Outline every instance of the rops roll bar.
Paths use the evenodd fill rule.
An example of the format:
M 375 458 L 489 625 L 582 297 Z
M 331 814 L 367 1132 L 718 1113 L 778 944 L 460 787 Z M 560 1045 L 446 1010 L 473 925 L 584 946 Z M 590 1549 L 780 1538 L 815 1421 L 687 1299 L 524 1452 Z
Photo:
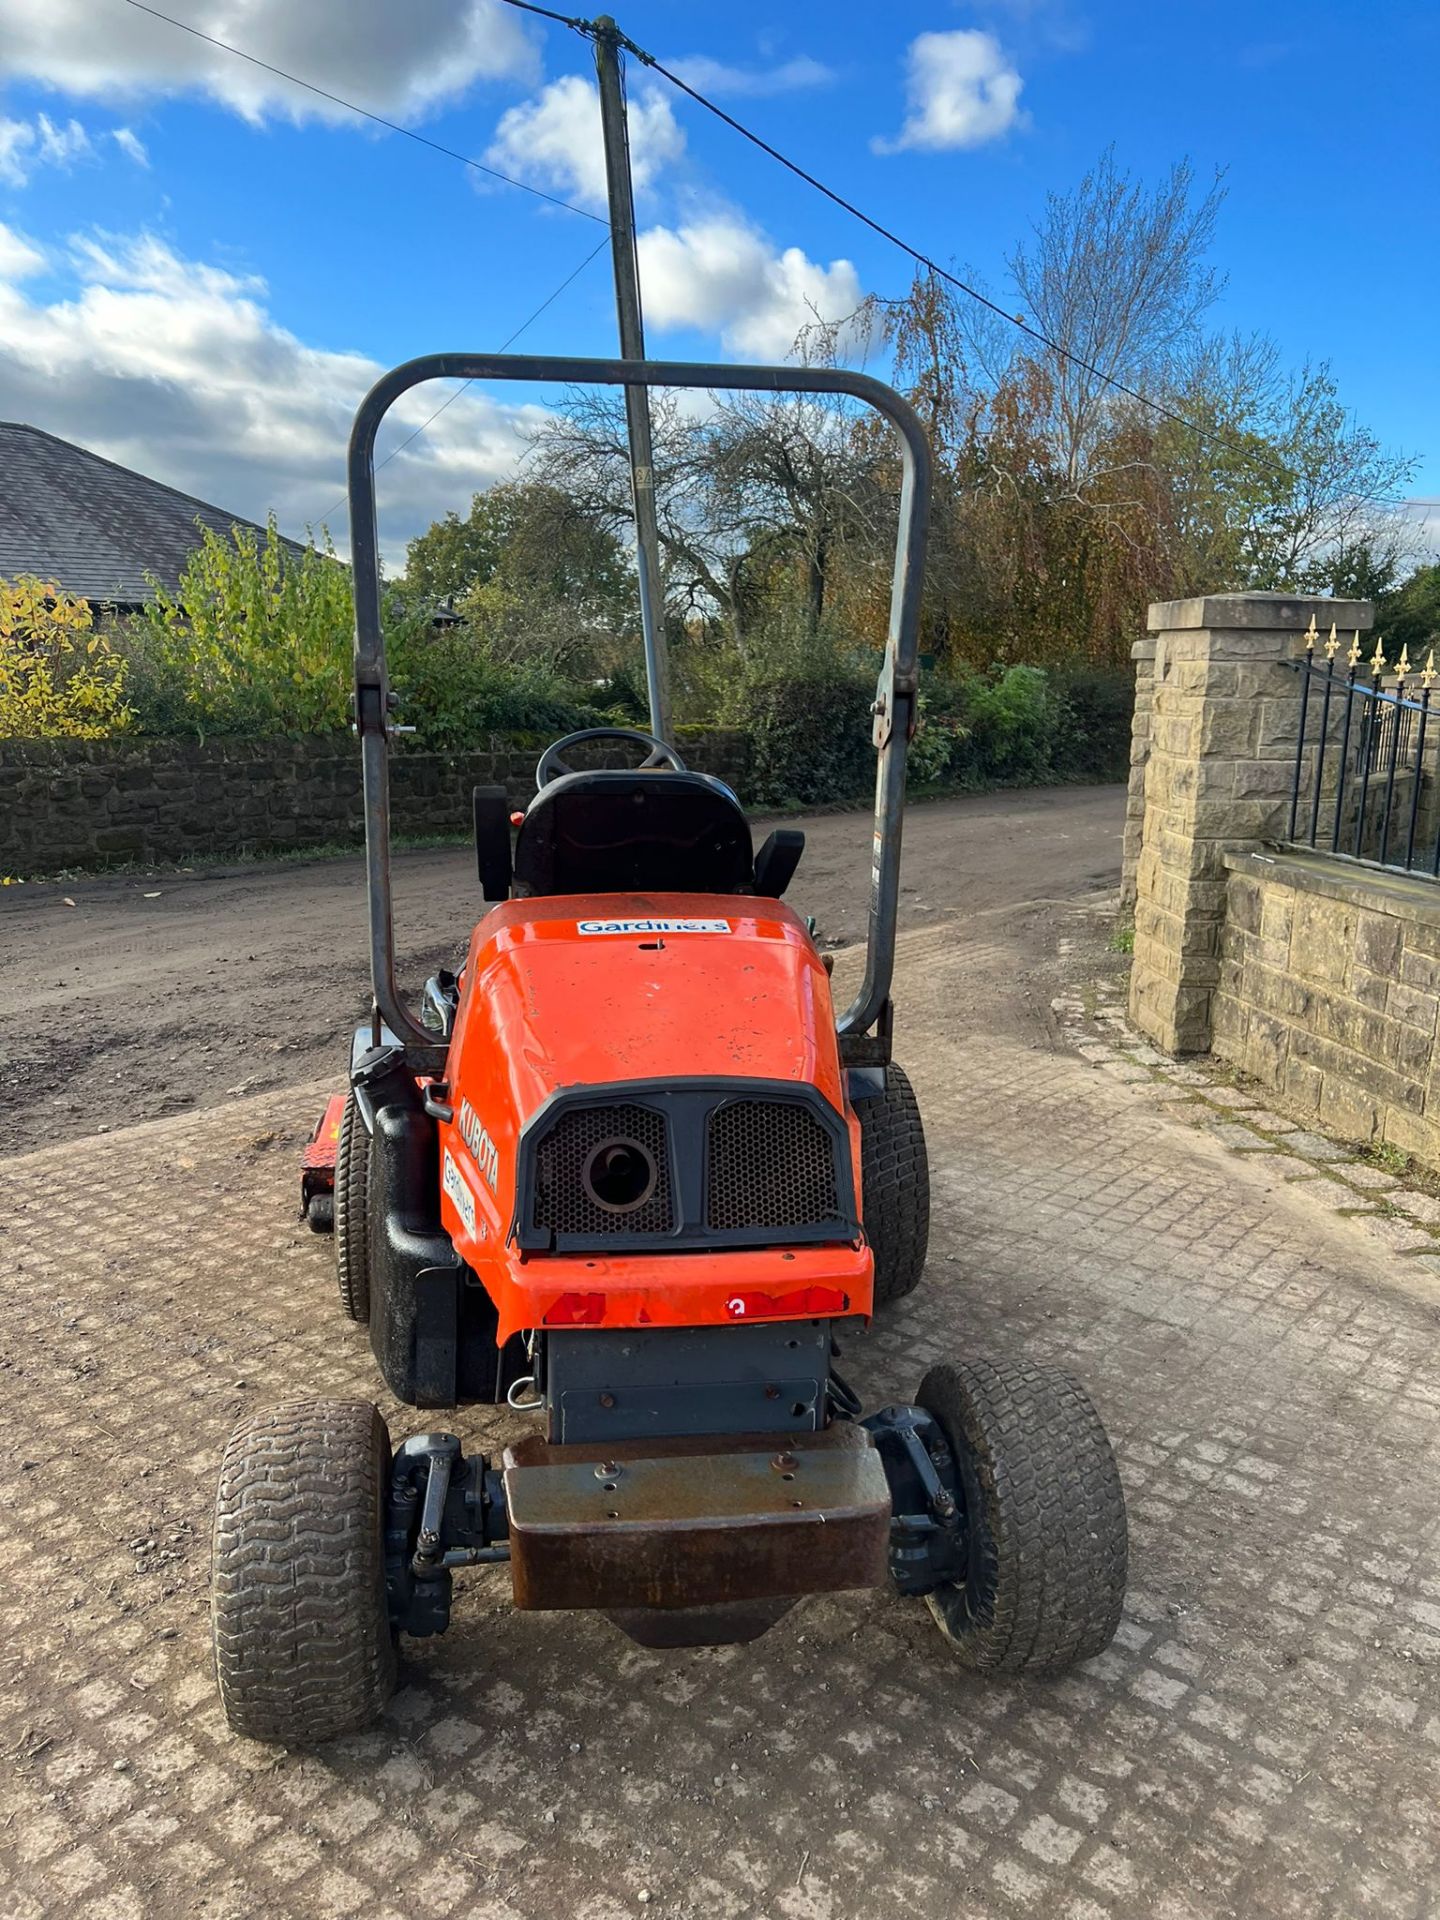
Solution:
M 347 456 L 355 610 L 355 711 L 361 739 L 372 982 L 377 1012 L 390 1031 L 410 1047 L 435 1052 L 435 1034 L 412 1017 L 396 985 L 390 851 L 388 747 L 394 721 L 382 630 L 374 464 L 375 435 L 390 406 L 408 390 L 430 379 L 493 380 L 850 395 L 878 409 L 898 428 L 902 445 L 902 487 L 886 650 L 873 711 L 877 769 L 874 839 L 865 977 L 857 997 L 836 1023 L 840 1036 L 865 1035 L 885 1010 L 891 984 L 897 916 L 906 752 L 915 721 L 919 613 L 932 485 L 932 457 L 919 417 L 891 387 L 862 373 L 841 370 L 457 353 L 417 357 L 385 374 L 365 396 L 355 417 Z

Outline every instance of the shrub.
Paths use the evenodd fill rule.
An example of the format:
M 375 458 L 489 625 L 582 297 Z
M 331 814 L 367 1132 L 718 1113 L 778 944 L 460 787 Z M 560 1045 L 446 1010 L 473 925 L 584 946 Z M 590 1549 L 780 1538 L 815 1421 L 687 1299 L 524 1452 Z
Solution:
M 968 705 L 969 736 L 967 757 L 975 774 L 982 780 L 1027 784 L 1044 779 L 1051 771 L 1051 755 L 1060 718 L 1060 704 L 1045 672 L 1036 668 L 1012 665 L 993 680 L 971 683 Z
M 174 592 L 157 586 L 154 604 L 126 626 L 123 637 L 139 728 L 156 735 L 311 735 L 343 730 L 351 720 L 353 601 L 350 573 L 329 554 L 310 549 L 297 553 L 281 540 L 272 519 L 262 540 L 251 528 L 234 527 L 227 538 L 205 528 Z M 538 662 L 509 664 L 497 661 L 473 628 L 464 623 L 436 629 L 429 608 L 394 589 L 386 594 L 383 612 L 390 678 L 403 724 L 414 727 L 417 744 L 443 749 L 460 748 L 496 731 L 553 732 L 599 722 L 595 706 Z
M 942 784 L 951 776 L 957 754 L 969 737 L 969 731 L 942 699 L 938 705 L 932 695 L 922 692 L 918 699 L 918 725 L 910 746 L 907 761 L 908 780 L 914 788 Z
M 738 676 L 727 697 L 723 719 L 746 730 L 750 738 L 750 797 L 756 805 L 825 805 L 857 799 L 874 781 L 874 765 L 870 739 L 874 676 L 818 654 L 805 661 L 752 661 Z
M 137 686 L 143 702 L 138 718 L 145 731 L 207 734 L 304 735 L 337 730 L 349 721 L 353 613 L 349 572 L 330 555 L 311 548 L 298 555 L 280 539 L 272 516 L 262 541 L 250 527 L 233 526 L 228 538 L 205 526 L 174 591 L 153 580 L 154 601 L 130 628 Z
M 1081 669 L 1055 674 L 1063 709 L 1054 763 L 1055 771 L 1066 778 L 1098 781 L 1121 781 L 1128 775 L 1134 696 L 1133 676 L 1125 672 Z
M 92 611 L 87 600 L 63 592 L 57 584 L 22 575 L 13 582 L 0 578 L 0 737 L 24 739 L 100 739 L 125 730 L 133 717 L 126 700 L 125 661 L 116 655 L 105 635 L 94 630 Z
M 399 701 L 399 720 L 416 728 L 417 744 L 440 749 L 459 749 L 492 732 L 556 734 L 603 723 L 607 717 L 538 665 L 507 665 L 494 662 L 468 627 L 458 626 L 436 632 L 410 624 L 393 638 L 389 675 Z

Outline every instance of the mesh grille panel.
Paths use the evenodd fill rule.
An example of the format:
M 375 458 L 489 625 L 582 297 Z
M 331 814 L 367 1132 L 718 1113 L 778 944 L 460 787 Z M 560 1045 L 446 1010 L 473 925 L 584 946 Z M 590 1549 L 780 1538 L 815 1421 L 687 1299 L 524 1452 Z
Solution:
M 669 1158 L 664 1117 L 659 1112 L 632 1104 L 566 1110 L 536 1147 L 533 1218 L 536 1227 L 556 1233 L 596 1236 L 671 1232 L 674 1224 Z M 656 1185 L 640 1207 L 617 1213 L 597 1204 L 584 1188 L 583 1175 L 589 1155 L 602 1143 L 617 1140 L 634 1141 L 647 1150 L 656 1167 Z
M 709 1118 L 708 1226 L 714 1230 L 815 1225 L 834 1220 L 839 1213 L 832 1142 L 825 1129 L 808 1108 L 796 1102 L 772 1100 L 736 1100 L 718 1107 Z

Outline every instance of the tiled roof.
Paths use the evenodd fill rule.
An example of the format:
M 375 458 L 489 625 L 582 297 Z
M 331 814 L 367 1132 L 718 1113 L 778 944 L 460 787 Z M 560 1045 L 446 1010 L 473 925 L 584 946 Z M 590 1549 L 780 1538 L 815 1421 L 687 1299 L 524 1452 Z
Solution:
M 134 606 L 152 597 L 147 573 L 173 588 L 190 552 L 199 544 L 196 520 L 224 535 L 234 526 L 254 524 L 26 424 L 0 422 L 0 576 L 34 575 L 95 601 Z

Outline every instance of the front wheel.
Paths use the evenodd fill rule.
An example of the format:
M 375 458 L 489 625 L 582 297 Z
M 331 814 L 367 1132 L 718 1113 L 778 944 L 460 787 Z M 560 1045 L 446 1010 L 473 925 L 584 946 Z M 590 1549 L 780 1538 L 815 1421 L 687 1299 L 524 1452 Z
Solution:
M 947 1583 L 927 1596 L 933 1615 L 965 1665 L 979 1671 L 1053 1673 L 1102 1652 L 1118 1628 L 1125 1589 L 1128 1539 L 1124 1497 L 1113 1453 L 1097 1412 L 1079 1383 L 1064 1370 L 1018 1360 L 932 1367 L 919 1388 L 916 1401 L 936 1420 L 952 1452 L 965 1508 L 968 1565 L 964 1580 Z
M 391 1465 L 390 1436 L 378 1409 L 366 1402 L 314 1400 L 285 1404 L 250 1418 L 235 1429 L 223 1456 L 215 1511 L 212 1584 L 213 1647 L 220 1695 L 229 1724 L 236 1733 L 286 1746 L 306 1746 L 364 1728 L 379 1716 L 394 1687 L 396 1656 L 386 1599 L 383 1525 Z

